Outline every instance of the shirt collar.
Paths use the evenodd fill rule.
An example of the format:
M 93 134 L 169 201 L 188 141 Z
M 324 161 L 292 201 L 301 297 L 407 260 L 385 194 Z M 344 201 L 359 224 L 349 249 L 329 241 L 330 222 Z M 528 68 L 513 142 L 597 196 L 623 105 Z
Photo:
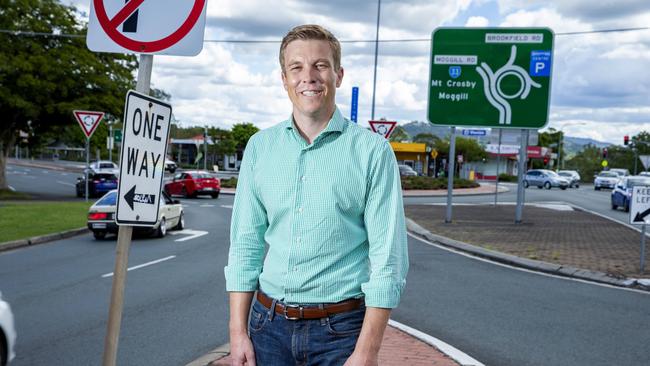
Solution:
M 328 132 L 341 132 L 346 128 L 347 122 L 341 113 L 337 106 L 334 112 L 325 129 L 321 131 L 321 135 Z M 287 120 L 283 122 L 284 127 L 288 130 L 294 129 L 294 125 L 293 114 Z

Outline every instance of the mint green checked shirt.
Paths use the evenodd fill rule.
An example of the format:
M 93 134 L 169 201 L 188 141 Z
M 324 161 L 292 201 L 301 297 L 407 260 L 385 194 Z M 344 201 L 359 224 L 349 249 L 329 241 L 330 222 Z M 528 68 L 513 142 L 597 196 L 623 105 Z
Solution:
M 400 178 L 395 156 L 386 139 L 348 121 L 337 108 L 327 126 L 310 145 L 302 138 L 290 119 L 256 134 L 249 140 L 240 170 L 231 223 L 229 262 L 225 269 L 227 291 L 254 291 L 259 288 L 271 297 L 289 303 L 330 303 L 364 295 L 367 307 L 395 308 L 398 304 L 408 269 L 407 243 Z M 264 259 L 265 243 L 269 249 Z

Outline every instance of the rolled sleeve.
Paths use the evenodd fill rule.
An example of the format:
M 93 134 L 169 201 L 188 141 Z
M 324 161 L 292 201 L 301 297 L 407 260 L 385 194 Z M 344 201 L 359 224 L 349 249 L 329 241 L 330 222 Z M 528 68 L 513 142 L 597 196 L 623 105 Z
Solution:
M 405 282 L 409 264 L 405 221 L 400 177 L 395 156 L 389 144 L 385 143 L 381 147 L 377 157 L 370 172 L 370 187 L 364 215 L 364 220 L 367 232 L 369 245 L 370 274 L 368 282 L 362 284 L 362 290 L 365 295 L 366 306 L 385 308 L 394 308 L 398 305 Z
M 256 157 L 255 144 L 255 135 L 249 141 L 241 165 L 233 207 L 230 234 L 230 246 L 228 260 L 228 264 L 224 269 L 227 291 L 235 291 L 239 292 L 254 291 L 258 289 L 258 279 L 262 269 L 264 252 L 264 236 L 268 226 L 265 209 L 257 193 L 253 176 Z

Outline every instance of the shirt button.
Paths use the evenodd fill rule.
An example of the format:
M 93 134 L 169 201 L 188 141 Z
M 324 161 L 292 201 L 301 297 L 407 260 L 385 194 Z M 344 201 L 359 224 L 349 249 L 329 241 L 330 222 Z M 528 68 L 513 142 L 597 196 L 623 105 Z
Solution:
M 298 212 L 301 213 L 303 212 L 303 208 L 301 206 L 299 209 L 298 207 Z
M 306 181 L 306 176 L 303 175 L 300 179 L 302 180 L 300 181 L 304 181 L 302 182 Z
M 300 237 L 297 237 L 296 240 L 297 243 L 301 243 L 301 241 L 302 241 Z

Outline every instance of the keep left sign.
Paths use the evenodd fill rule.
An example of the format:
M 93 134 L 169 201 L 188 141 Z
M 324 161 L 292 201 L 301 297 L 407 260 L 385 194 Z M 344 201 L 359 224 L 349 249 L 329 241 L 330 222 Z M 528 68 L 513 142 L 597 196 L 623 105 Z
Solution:
M 156 54 L 187 56 L 197 55 L 202 50 L 206 15 L 207 0 L 157 0 L 153 1 L 137 0 L 91 0 L 87 39 L 87 45 L 90 50 L 97 52 Z
M 169 134 L 172 109 L 170 104 L 130 90 L 127 94 L 123 127 L 122 147 L 120 159 L 120 176 L 118 188 L 118 199 L 116 213 L 116 222 L 120 225 L 145 226 L 154 226 L 158 218 L 159 204 L 164 172 L 164 165 Z

